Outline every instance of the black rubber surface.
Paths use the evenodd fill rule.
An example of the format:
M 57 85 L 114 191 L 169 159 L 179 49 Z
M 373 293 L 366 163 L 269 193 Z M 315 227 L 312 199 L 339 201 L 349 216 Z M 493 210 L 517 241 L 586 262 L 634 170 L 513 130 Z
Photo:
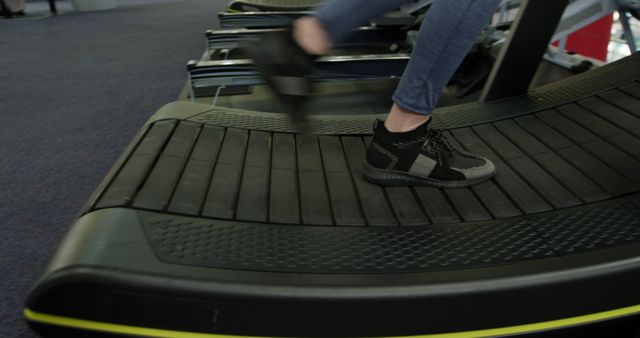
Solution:
M 129 207 L 203 217 L 243 221 L 314 225 L 358 226 L 407 225 L 484 220 L 531 214 L 572 207 L 638 192 L 640 184 L 639 116 L 635 115 L 631 101 L 640 101 L 623 90 L 615 89 L 596 96 L 525 116 L 451 130 L 447 135 L 453 143 L 464 149 L 487 157 L 496 163 L 498 173 L 492 180 L 470 188 L 448 190 L 420 187 L 383 188 L 363 181 L 362 170 L 368 139 L 361 136 L 316 136 L 229 128 L 187 121 L 167 120 L 152 124 L 128 160 L 93 207 L 97 209 L 109 207 Z M 432 208 L 430 196 L 435 195 L 444 208 Z M 614 105 L 615 99 L 628 100 L 627 109 Z M 640 85 L 625 85 L 628 91 Z M 443 218 L 440 209 L 451 215 Z
M 261 271 L 308 273 L 346 273 L 353 274 L 425 272 L 474 268 L 562 256 L 640 242 L 640 197 L 634 196 L 578 208 L 529 217 L 515 217 L 496 222 L 474 222 L 466 224 L 404 227 L 395 231 L 382 228 L 369 229 L 320 227 L 304 228 L 272 225 L 268 226 L 200 220 L 176 217 L 152 217 L 143 219 L 143 226 L 156 254 L 165 262 L 219 268 Z M 401 216 L 408 224 L 418 218 L 407 211 Z M 356 218 L 344 218 L 354 224 L 364 220 Z M 398 197 L 402 198 L 402 191 L 398 191 Z
M 230 111 L 228 115 L 259 117 L 264 128 L 244 128 L 215 121 L 220 108 L 178 102 L 158 112 L 143 129 L 91 199 L 29 299 L 27 307 L 36 312 L 127 325 L 223 334 L 302 337 L 343 336 L 379 336 L 442 333 L 507 327 L 586 315 L 640 304 L 640 174 L 640 74 L 637 55 L 580 78 L 594 85 L 569 86 L 564 82 L 544 88 L 539 96 L 461 107 L 479 112 L 453 128 L 446 135 L 454 145 L 494 160 L 498 171 L 494 179 L 470 188 L 380 187 L 364 181 L 361 169 L 370 135 L 363 133 L 301 135 L 269 127 L 278 126 L 268 114 Z M 639 76 L 614 83 L 589 77 L 624 69 Z M 441 110 L 436 116 L 442 126 L 447 121 Z M 533 102 L 526 109 L 521 106 L 524 99 Z M 319 116 L 318 126 L 328 121 Z

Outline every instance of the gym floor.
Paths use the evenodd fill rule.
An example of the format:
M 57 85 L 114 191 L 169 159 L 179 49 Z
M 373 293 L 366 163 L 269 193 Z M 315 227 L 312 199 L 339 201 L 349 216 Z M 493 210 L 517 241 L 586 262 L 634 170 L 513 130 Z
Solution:
M 42 18 L 48 11 L 47 2 L 28 2 L 24 19 L 0 20 L 0 162 L 0 276 L 0 338 L 36 338 L 24 322 L 21 313 L 28 290 L 42 272 L 47 262 L 78 211 L 116 159 L 150 115 L 163 105 L 176 99 L 186 83 L 185 67 L 187 60 L 199 57 L 203 52 L 204 31 L 216 26 L 215 14 L 224 8 L 226 1 L 198 0 L 121 0 L 117 9 L 100 12 L 73 12 L 68 1 L 58 1 L 60 15 Z

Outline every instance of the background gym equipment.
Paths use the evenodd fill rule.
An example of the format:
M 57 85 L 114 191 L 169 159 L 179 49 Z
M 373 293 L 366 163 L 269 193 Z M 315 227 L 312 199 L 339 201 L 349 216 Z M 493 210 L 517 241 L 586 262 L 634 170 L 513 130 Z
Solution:
M 572 333 L 585 337 L 605 334 L 630 338 L 640 327 L 640 176 L 640 54 L 550 85 L 526 92 L 567 2 L 555 0 L 525 1 L 504 48 L 499 54 L 480 101 L 435 111 L 434 126 L 452 129 L 446 137 L 464 149 L 487 156 L 497 164 L 498 174 L 492 180 L 470 188 L 445 190 L 421 187 L 381 187 L 365 183 L 360 171 L 373 120 L 381 115 L 311 116 L 315 134 L 297 134 L 287 116 L 221 108 L 185 102 L 167 105 L 149 120 L 89 200 L 41 279 L 31 292 L 24 315 L 44 335 L 82 334 L 215 337 L 219 335 L 308 337 L 335 336 L 379 336 L 459 334 L 468 337 Z M 524 29 L 533 20 L 545 20 L 537 30 Z M 518 65 L 519 79 L 506 77 Z
M 271 0 L 234 0 L 229 5 L 228 10 L 231 12 L 267 12 L 290 11 L 308 11 L 320 5 L 325 0 L 279 0 L 275 1 Z
M 230 6 L 228 12 L 222 12 L 218 14 L 221 29 L 228 29 L 247 28 L 251 29 L 258 28 L 276 28 L 288 25 L 291 21 L 304 15 L 308 15 L 315 6 L 309 6 L 310 3 L 318 4 L 323 1 L 288 1 L 284 2 L 268 0 L 252 0 L 236 2 L 245 4 L 251 2 L 256 11 L 241 11 L 236 8 L 235 1 Z M 372 19 L 370 26 L 376 27 L 393 26 L 408 26 L 413 24 L 417 18 L 427 11 L 433 0 L 419 0 L 402 7 L 397 11 L 389 13 L 381 18 Z
M 406 45 L 407 35 L 407 29 L 401 26 L 376 27 L 370 26 L 367 26 L 356 29 L 348 41 L 334 46 L 340 51 L 337 53 L 344 53 L 347 48 L 363 54 L 368 53 L 380 54 L 384 51 L 389 52 L 392 50 L 401 48 L 402 45 Z M 254 42 L 259 34 L 267 33 L 272 31 L 279 30 L 279 28 L 272 29 L 240 29 L 218 30 L 208 30 L 205 34 L 208 47 L 204 59 L 209 59 L 214 60 L 218 59 L 239 58 L 233 52 L 244 47 L 249 43 Z M 247 56 L 240 53 L 240 57 Z
M 319 72 L 314 76 L 316 81 L 376 80 L 401 76 L 409 59 L 409 54 L 386 54 L 382 55 L 333 56 L 320 58 L 315 62 Z M 263 83 L 251 60 L 222 60 L 220 61 L 191 61 L 187 66 L 190 89 L 190 97 L 194 98 L 200 95 L 211 95 L 220 87 L 230 88 L 254 85 Z
M 419 1 L 401 8 L 397 12 L 410 18 L 410 24 L 400 25 L 380 26 L 374 22 L 370 25 L 356 29 L 348 42 L 337 46 L 332 55 L 320 59 L 317 63 L 319 74 L 315 77 L 319 81 L 334 81 L 396 79 L 402 75 L 420 24 L 432 1 Z M 250 86 L 263 83 L 242 50 L 246 43 L 255 42 L 256 36 L 279 28 L 260 29 L 252 28 L 206 31 L 208 48 L 202 61 L 193 60 L 188 63 L 188 71 L 189 95 L 192 100 L 200 96 L 213 96 L 212 102 L 217 102 L 217 96 L 252 92 Z M 499 47 L 498 40 L 503 39 L 505 35 L 496 32 L 507 30 L 511 23 L 501 22 L 498 26 L 488 28 L 488 31 L 476 45 L 451 82 L 451 93 L 459 99 L 463 98 L 480 89 L 487 78 L 495 58 L 493 54 Z M 247 14 L 260 16 L 266 13 L 256 12 Z

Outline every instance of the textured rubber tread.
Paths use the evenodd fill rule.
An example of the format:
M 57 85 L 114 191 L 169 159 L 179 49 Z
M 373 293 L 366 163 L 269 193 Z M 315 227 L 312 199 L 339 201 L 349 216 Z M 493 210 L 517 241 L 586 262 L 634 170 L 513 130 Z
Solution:
M 525 180 L 533 187 L 552 205 L 556 208 L 564 208 L 579 205 L 581 201 L 564 188 L 562 184 L 552 177 L 552 176 L 530 159 L 504 136 L 497 131 L 493 126 L 488 124 L 474 128 L 477 134 L 491 146 L 505 161 L 513 169 Z
M 134 207 L 156 210 L 164 210 L 167 206 L 182 173 L 182 169 L 189 158 L 193 146 L 200 132 L 200 124 L 186 122 L 182 122 L 176 128 L 173 134 L 146 181 L 138 193 L 134 203 Z
M 107 190 L 103 194 L 94 207 L 95 209 L 124 205 L 129 205 L 133 199 L 135 194 L 138 190 L 146 176 L 156 160 L 159 152 L 164 146 L 167 140 L 173 131 L 176 123 L 175 121 L 156 122 L 149 130 L 123 166 L 121 170 L 113 179 Z
M 234 217 L 240 183 L 245 156 L 248 134 L 247 130 L 229 129 L 226 134 L 222 146 L 211 181 L 209 191 L 202 212 L 204 216 L 227 219 L 231 219 Z
M 199 137 L 189 160 L 180 179 L 168 208 L 168 211 L 177 213 L 188 214 L 198 214 L 201 208 L 209 186 L 209 182 L 220 147 L 224 133 L 224 129 L 220 127 L 204 125 L 200 133 Z
M 640 136 L 640 118 L 628 112 L 630 110 L 623 110 L 616 106 L 600 99 L 596 98 L 591 98 L 589 99 L 578 102 L 581 106 L 599 116 L 603 119 L 617 126 L 617 127 L 627 131 L 637 136 Z
M 619 88 L 622 91 L 632 96 L 636 99 L 640 99 L 640 82 L 636 81 L 629 84 L 623 86 Z
M 493 161 L 496 167 L 497 174 L 495 178 L 496 183 L 504 190 L 510 192 L 510 196 L 519 208 L 526 213 L 532 213 L 548 211 L 553 209 L 544 199 L 506 164 L 502 160 L 489 146 L 485 144 L 479 136 L 475 134 L 471 128 L 454 129 L 453 134 L 467 152 L 481 154 Z
M 308 273 L 381 273 L 385 274 L 424 271 L 443 271 L 482 267 L 561 256 L 640 241 L 639 212 L 640 199 L 637 196 L 541 214 L 497 220 L 454 224 L 384 228 L 380 227 L 365 228 L 328 226 L 320 227 L 265 226 L 253 224 L 156 215 L 144 222 L 145 232 L 153 238 L 152 245 L 162 260 L 174 263 L 223 268 L 241 268 L 245 270 Z
M 298 181 L 296 178 L 297 168 L 296 160 L 295 141 L 294 135 L 288 134 L 274 134 L 272 143 L 273 151 L 270 185 L 280 187 L 277 189 L 269 189 L 270 193 L 269 214 L 270 216 L 269 221 L 275 223 L 296 224 L 300 224 L 300 211 Z
M 453 223 L 460 222 L 460 218 L 454 210 L 442 191 L 439 189 L 427 187 L 413 187 L 414 190 L 422 206 L 432 223 Z
M 493 180 L 475 185 L 471 188 L 477 197 L 482 201 L 481 203 L 495 218 L 510 217 L 521 215 L 522 213 L 514 204 L 496 184 Z M 450 144 L 454 146 L 457 149 L 464 149 L 453 136 L 450 132 L 446 132 L 445 134 Z M 469 207 L 465 202 L 461 205 L 465 208 Z M 460 209 L 463 214 L 467 212 Z
M 291 126 L 282 124 L 286 117 L 231 109 L 184 109 L 192 126 L 201 133 L 179 142 L 186 123 L 173 120 L 152 122 L 103 185 L 105 191 L 97 193 L 95 208 L 124 206 L 201 217 L 264 223 L 351 226 L 390 226 L 487 220 L 534 214 L 596 202 L 640 191 L 640 150 L 639 83 L 634 81 L 613 84 L 614 74 L 640 60 L 639 54 L 624 62 L 599 70 L 586 77 L 590 83 L 575 89 L 584 95 L 568 99 L 579 79 L 535 91 L 530 99 L 540 99 L 536 109 L 517 110 L 523 98 L 514 98 L 498 103 L 472 105 L 485 115 L 510 106 L 517 111 L 504 115 L 497 114 L 492 122 L 454 129 L 444 134 L 456 148 L 489 158 L 497 167 L 497 173 L 492 179 L 467 187 L 450 189 L 425 186 L 404 187 L 408 184 L 426 184 L 424 179 L 402 173 L 376 172 L 365 177 L 365 158 L 371 125 L 364 126 L 361 119 L 352 116 L 313 119 L 314 127 L 320 127 L 319 135 L 297 135 L 287 132 Z M 596 86 L 599 73 L 608 73 L 603 86 Z M 163 117 L 178 119 L 180 115 L 177 111 Z M 383 187 L 368 181 L 391 185 L 404 185 L 400 187 Z M 440 112 L 435 112 L 434 123 L 438 122 Z M 198 116 L 186 111 L 202 111 Z M 454 183 L 447 186 L 462 186 L 467 185 Z M 244 128 L 228 128 L 229 124 Z
M 327 189 L 327 185 L 322 162 L 317 136 L 304 134 L 297 136 L 298 173 L 300 185 L 300 196 L 301 212 L 303 223 L 321 225 L 333 225 L 332 212 Z
M 238 204 L 236 212 L 236 219 L 241 220 L 261 222 L 266 222 L 268 219 L 269 205 L 269 186 L 271 151 L 271 134 L 260 131 L 252 131 L 249 136 L 247 151 L 238 199 Z
M 342 137 L 341 139 L 349 166 L 352 173 L 352 177 L 360 202 L 365 217 L 369 225 L 378 226 L 388 226 L 397 225 L 398 223 L 387 201 L 384 191 L 380 186 L 369 184 L 364 177 L 362 165 L 366 160 L 366 148 L 362 138 L 358 137 Z
M 603 99 L 609 103 L 615 105 L 636 116 L 636 117 L 640 117 L 640 108 L 637 103 L 638 98 L 640 95 L 640 85 L 636 84 L 634 85 L 630 85 L 622 87 L 618 90 L 614 90 L 603 93 L 598 96 Z
M 322 136 L 319 139 L 325 173 L 330 197 L 332 210 L 337 224 L 350 226 L 365 225 L 366 223 L 361 213 L 354 187 L 351 181 L 351 174 L 349 170 L 339 138 Z
M 454 208 L 456 209 L 463 221 L 467 222 L 472 221 L 477 221 L 491 219 L 491 215 L 487 212 L 480 201 L 476 198 L 471 189 L 467 188 L 462 188 L 460 189 L 449 189 L 445 190 L 445 193 Z
M 586 202 L 593 202 L 612 197 L 601 188 L 596 185 L 583 174 L 569 164 L 527 131 L 518 125 L 512 120 L 507 120 L 495 124 L 496 128 L 502 132 L 507 138 L 521 149 L 533 160 L 548 172 L 552 174 L 556 179 L 582 200 Z
M 410 187 L 386 187 L 385 190 L 389 200 L 389 202 L 400 225 L 424 225 L 429 224 L 429 220 L 421 209 L 421 208 L 418 202 L 414 197 Z

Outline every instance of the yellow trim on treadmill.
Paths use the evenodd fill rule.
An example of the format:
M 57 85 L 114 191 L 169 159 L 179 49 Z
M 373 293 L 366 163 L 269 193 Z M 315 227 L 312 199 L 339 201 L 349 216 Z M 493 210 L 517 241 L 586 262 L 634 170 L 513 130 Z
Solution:
M 200 333 L 149 328 L 107 323 L 71 318 L 40 313 L 25 309 L 24 316 L 29 321 L 52 325 L 117 334 L 158 338 L 227 338 L 250 337 L 248 336 L 241 336 L 217 334 Z M 512 334 L 518 334 L 573 326 L 617 318 L 640 313 L 640 304 L 624 308 L 586 315 L 538 323 L 491 329 L 450 333 L 419 335 L 406 337 L 423 338 L 470 338 L 498 336 Z

